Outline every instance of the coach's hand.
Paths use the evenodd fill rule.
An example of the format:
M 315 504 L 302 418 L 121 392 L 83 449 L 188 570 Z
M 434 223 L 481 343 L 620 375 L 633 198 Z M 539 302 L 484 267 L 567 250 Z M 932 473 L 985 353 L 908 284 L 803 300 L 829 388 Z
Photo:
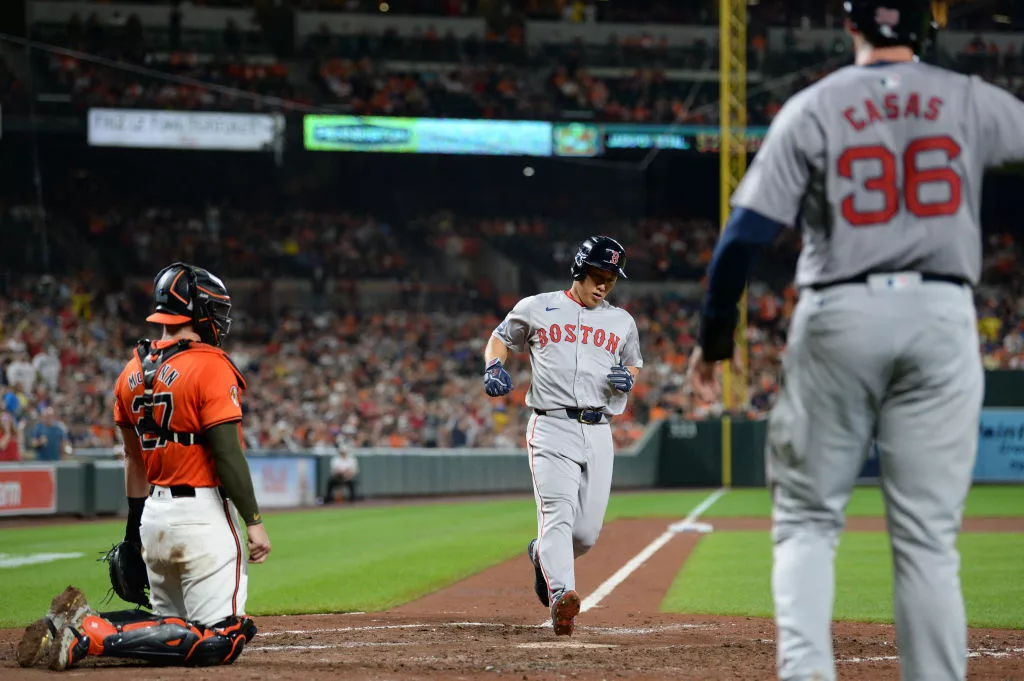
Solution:
M 267 533 L 262 523 L 247 526 L 247 543 L 250 563 L 263 563 L 268 556 L 271 550 L 271 544 Z
M 490 361 L 485 369 L 484 380 L 485 390 L 488 396 L 494 397 L 501 396 L 508 394 L 513 388 L 511 377 L 508 372 L 504 369 L 500 360 L 496 358 Z
M 687 374 L 687 379 L 695 396 L 700 400 L 707 403 L 714 403 L 718 401 L 721 393 L 721 386 L 716 371 L 716 362 L 705 361 L 703 351 L 700 346 L 696 346 L 690 356 Z M 738 349 L 736 349 L 732 361 L 732 370 L 736 373 L 742 375 L 742 364 Z
M 624 393 L 629 393 L 634 385 L 634 378 L 630 370 L 621 364 L 612 367 L 607 377 L 609 383 L 617 390 Z

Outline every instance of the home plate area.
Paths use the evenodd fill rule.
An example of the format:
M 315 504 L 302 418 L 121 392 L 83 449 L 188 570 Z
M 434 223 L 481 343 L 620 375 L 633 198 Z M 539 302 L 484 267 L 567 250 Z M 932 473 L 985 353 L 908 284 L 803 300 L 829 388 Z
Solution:
M 77 679 L 188 679 L 192 681 L 231 679 L 318 680 L 495 679 L 537 680 L 562 679 L 769 680 L 775 678 L 775 625 L 770 619 L 659 613 L 660 603 L 694 546 L 704 537 L 702 532 L 673 532 L 666 540 L 664 520 L 619 520 L 608 525 L 594 550 L 577 562 L 577 587 L 586 602 L 596 592 L 605 594 L 579 615 L 573 637 L 556 637 L 532 589 L 532 569 L 524 554 L 434 593 L 385 612 L 256 617 L 261 631 L 234 666 L 196 669 L 148 668 L 105 660 L 68 672 Z M 833 627 L 840 679 L 899 680 L 893 626 L 839 622 Z M 970 679 L 1024 679 L 1024 630 L 971 630 Z M 0 678 L 53 678 L 51 671 L 13 668 L 13 646 L 21 632 L 0 631 Z M 664 543 L 624 577 L 621 569 L 654 542 Z

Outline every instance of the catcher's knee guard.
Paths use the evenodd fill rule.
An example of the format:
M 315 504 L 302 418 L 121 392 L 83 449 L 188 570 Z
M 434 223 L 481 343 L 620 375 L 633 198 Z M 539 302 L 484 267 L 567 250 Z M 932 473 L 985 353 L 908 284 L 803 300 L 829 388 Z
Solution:
M 252 620 L 246 617 L 227 619 L 212 627 L 197 626 L 179 618 L 151 618 L 146 620 L 116 624 L 100 616 L 90 615 L 83 622 L 84 633 L 90 638 L 89 654 L 142 660 L 172 665 L 207 666 L 231 664 L 241 653 L 246 643 L 252 639 L 257 630 Z

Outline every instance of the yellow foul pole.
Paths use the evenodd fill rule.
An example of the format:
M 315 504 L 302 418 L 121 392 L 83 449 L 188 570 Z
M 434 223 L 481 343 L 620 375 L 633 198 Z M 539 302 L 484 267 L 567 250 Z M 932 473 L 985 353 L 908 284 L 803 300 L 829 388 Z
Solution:
M 747 0 L 720 0 L 720 118 L 721 134 L 720 157 L 721 170 L 720 174 L 721 228 L 725 228 L 730 212 L 730 199 L 746 171 L 747 155 L 746 144 L 747 112 L 746 84 L 747 78 Z M 747 390 L 747 352 L 745 331 L 747 322 L 747 297 L 745 291 L 740 303 L 740 320 L 738 325 L 736 341 L 742 361 L 742 372 L 737 375 L 728 361 L 724 366 L 723 398 L 727 413 L 722 420 L 722 485 L 728 487 L 732 483 L 731 419 L 728 414 L 736 403 L 737 393 L 745 403 Z

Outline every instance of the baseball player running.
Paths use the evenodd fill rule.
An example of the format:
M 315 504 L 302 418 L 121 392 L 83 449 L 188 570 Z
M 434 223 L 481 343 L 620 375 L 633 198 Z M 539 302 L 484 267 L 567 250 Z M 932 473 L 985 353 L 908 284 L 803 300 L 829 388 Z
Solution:
M 795 281 L 802 292 L 791 323 L 779 397 L 768 422 L 769 477 L 774 497 L 774 564 L 772 581 L 778 636 L 777 672 L 782 679 L 835 679 L 830 628 L 834 591 L 833 560 L 849 496 L 874 438 L 881 456 L 881 480 L 893 553 L 896 632 L 903 680 L 952 681 L 966 678 L 966 625 L 956 544 L 976 453 L 983 384 L 972 292 L 981 271 L 980 200 L 984 169 L 1024 157 L 1024 106 L 1010 94 L 978 79 L 923 64 L 916 57 L 929 30 L 930 11 L 925 0 L 847 0 L 845 25 L 854 42 L 856 62 L 794 96 L 776 118 L 746 177 L 732 198 L 733 211 L 710 265 L 700 341 L 691 358 L 691 383 L 707 400 L 717 392 L 713 363 L 731 356 L 737 308 L 752 257 L 786 225 L 801 225 L 804 243 Z
M 261 520 L 241 442 L 241 393 L 246 384 L 241 374 L 219 345 L 230 329 L 230 297 L 222 281 L 204 269 L 178 262 L 159 272 L 154 283 L 155 311 L 146 320 L 163 326 L 162 339 L 142 342 L 116 382 L 114 418 L 124 438 L 126 488 L 130 508 L 125 541 L 140 543 L 148 574 L 153 614 L 130 612 L 105 615 L 92 611 L 81 591 L 71 586 L 53 600 L 47 616 L 27 629 L 16 654 L 22 667 L 41 663 L 55 670 L 67 669 L 89 655 L 121 657 L 171 664 L 196 665 L 231 664 L 257 631 L 252 619 L 244 616 L 247 592 L 247 569 L 242 541 L 246 537 L 250 563 L 263 563 L 272 549 Z M 247 527 L 244 535 L 236 517 L 236 509 Z
M 512 380 L 505 366 L 510 351 L 530 351 L 532 378 L 525 402 L 533 411 L 527 427 L 527 444 L 538 514 L 538 537 L 529 543 L 528 554 L 535 570 L 535 590 L 542 604 L 549 607 L 556 635 L 571 635 L 582 603 L 575 587 L 574 559 L 586 553 L 598 540 L 609 498 L 613 466 L 613 443 L 609 421 L 624 411 L 627 393 L 631 390 L 643 364 L 636 324 L 629 313 L 606 302 L 619 277 L 625 278 L 626 252 L 619 242 L 606 236 L 592 236 L 581 244 L 571 266 L 572 288 L 522 298 L 492 334 L 486 346 L 484 384 L 488 396 L 502 396 L 513 390 Z

